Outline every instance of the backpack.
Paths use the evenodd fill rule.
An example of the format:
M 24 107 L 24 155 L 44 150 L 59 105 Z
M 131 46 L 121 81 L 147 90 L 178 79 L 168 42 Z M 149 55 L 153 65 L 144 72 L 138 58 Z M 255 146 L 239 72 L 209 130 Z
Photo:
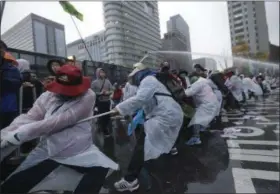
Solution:
M 171 95 L 163 93 L 155 93 L 155 95 L 168 96 L 172 97 L 174 100 L 180 104 L 184 103 L 184 101 L 187 97 L 184 90 L 183 86 L 180 83 L 176 77 L 169 73 L 163 72 L 157 72 L 155 76 L 157 80 L 161 82 L 167 89 L 171 94 Z

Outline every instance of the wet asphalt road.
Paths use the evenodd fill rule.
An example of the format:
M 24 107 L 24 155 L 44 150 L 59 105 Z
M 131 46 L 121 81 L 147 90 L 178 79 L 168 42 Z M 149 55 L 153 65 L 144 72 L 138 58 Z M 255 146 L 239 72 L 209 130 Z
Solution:
M 140 180 L 142 185 L 138 193 L 223 193 L 279 193 L 279 93 L 277 89 L 274 94 L 265 99 L 253 100 L 249 100 L 245 106 L 243 112 L 233 112 L 223 113 L 223 120 L 225 127 L 223 131 L 219 129 L 203 135 L 203 145 L 196 147 L 191 147 L 185 146 L 183 142 L 179 145 L 179 155 L 175 156 L 165 155 L 146 168 L 151 172 L 150 181 L 146 182 L 145 173 Z M 102 189 L 100 193 L 119 193 L 112 190 L 112 184 L 121 177 L 120 173 L 112 173 L 104 187 L 109 189 Z M 126 153 L 130 152 L 127 149 Z
M 180 153 L 177 156 L 165 155 L 146 166 L 150 173 L 141 173 L 140 181 L 141 185 L 138 194 L 151 193 L 163 194 L 172 193 L 182 194 L 187 193 L 278 193 L 279 189 L 279 93 L 277 89 L 276 95 L 271 95 L 267 99 L 255 101 L 251 100 L 246 104 L 244 112 L 233 112 L 223 113 L 223 121 L 226 129 L 212 130 L 211 134 L 204 134 L 202 137 L 203 144 L 201 146 L 191 147 L 184 145 L 183 140 L 178 148 Z M 125 142 L 118 142 L 115 145 L 112 138 L 106 138 L 104 150 L 106 154 L 119 163 L 123 170 L 109 173 L 106 181 L 100 191 L 101 194 L 117 193 L 113 188 L 113 183 L 119 179 L 124 174 L 130 158 L 133 148 L 133 138 L 130 144 L 119 144 Z M 55 190 L 73 190 L 83 175 L 62 167 L 57 169 L 31 190 L 38 190 L 51 188 Z

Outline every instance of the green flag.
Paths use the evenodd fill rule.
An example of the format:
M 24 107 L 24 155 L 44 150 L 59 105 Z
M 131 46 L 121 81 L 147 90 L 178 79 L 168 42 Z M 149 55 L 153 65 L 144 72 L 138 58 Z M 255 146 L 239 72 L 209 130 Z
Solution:
M 81 21 L 83 21 L 83 14 L 82 14 L 76 10 L 76 9 L 70 2 L 66 1 L 59 1 L 60 5 L 63 7 L 64 11 L 68 13 L 73 16 L 74 16 Z

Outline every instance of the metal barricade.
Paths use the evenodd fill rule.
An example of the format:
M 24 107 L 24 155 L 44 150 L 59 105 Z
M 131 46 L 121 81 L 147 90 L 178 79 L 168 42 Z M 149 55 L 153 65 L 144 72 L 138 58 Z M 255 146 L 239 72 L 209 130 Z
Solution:
M 13 163 L 17 163 L 21 161 L 24 157 L 21 152 L 21 148 L 20 145 L 17 149 L 14 157 L 10 158 L 10 161 Z M 23 112 L 23 86 L 21 86 L 19 92 L 19 114 L 20 116 Z M 32 90 L 33 102 L 33 104 L 36 100 L 37 99 L 36 90 L 35 86 L 32 86 Z

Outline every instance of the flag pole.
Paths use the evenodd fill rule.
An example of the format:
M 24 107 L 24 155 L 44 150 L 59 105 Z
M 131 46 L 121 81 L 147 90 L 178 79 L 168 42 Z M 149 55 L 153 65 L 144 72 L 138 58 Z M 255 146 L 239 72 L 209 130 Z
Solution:
M 77 30 L 80 37 L 82 41 L 89 56 L 91 61 L 92 61 L 92 64 L 94 62 L 92 57 L 90 53 L 84 40 L 82 36 L 80 31 L 79 30 L 77 25 L 72 15 L 70 13 L 70 16 L 75 26 L 76 30 Z

